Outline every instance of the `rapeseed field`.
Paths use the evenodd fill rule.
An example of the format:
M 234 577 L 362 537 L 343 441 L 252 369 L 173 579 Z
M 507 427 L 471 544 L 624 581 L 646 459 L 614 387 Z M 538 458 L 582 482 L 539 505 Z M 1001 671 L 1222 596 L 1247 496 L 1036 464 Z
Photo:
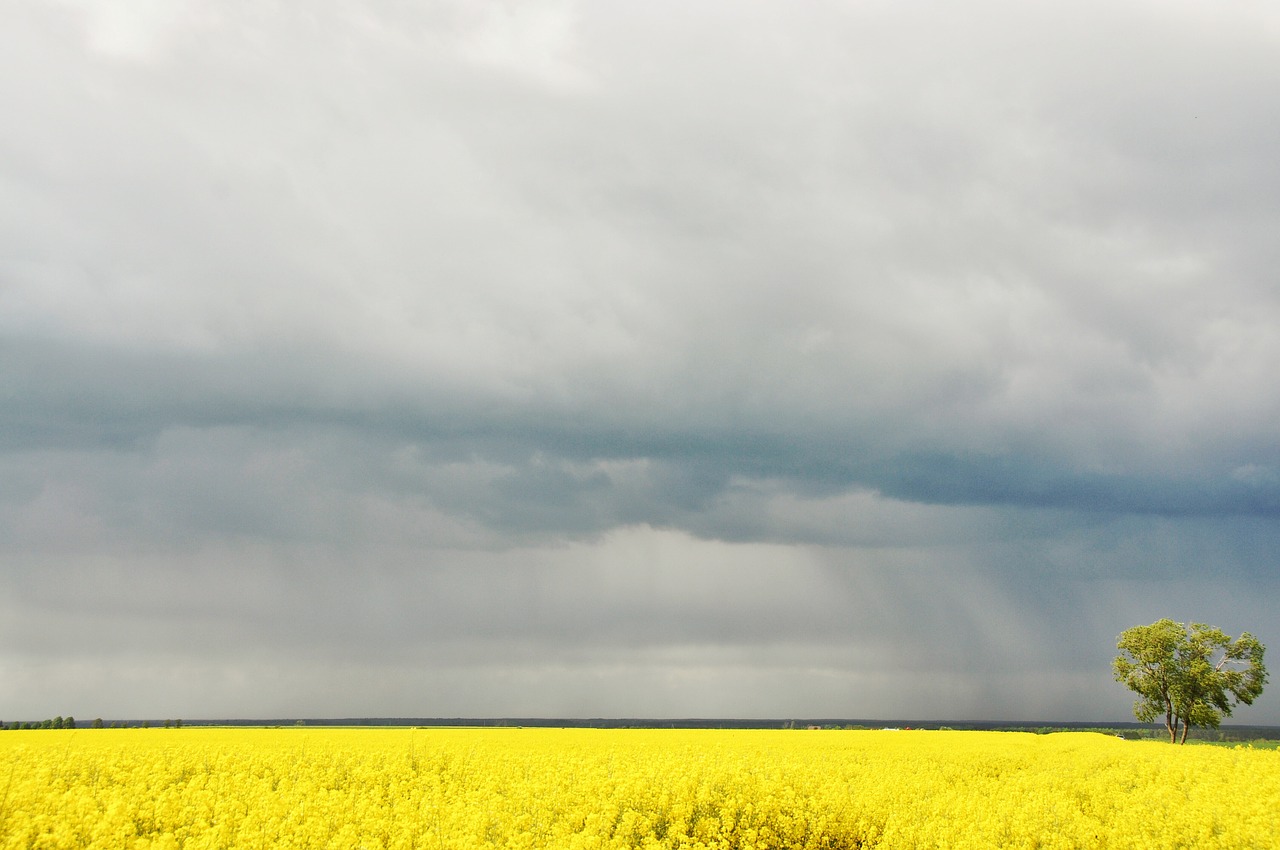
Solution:
M 566 848 L 814 848 L 1263 848 L 1280 848 L 1280 752 L 1128 741 L 1093 733 L 1049 734 L 899 731 L 722 731 L 551 729 L 236 729 L 190 728 L 7 732 L 0 736 L 0 848 Z

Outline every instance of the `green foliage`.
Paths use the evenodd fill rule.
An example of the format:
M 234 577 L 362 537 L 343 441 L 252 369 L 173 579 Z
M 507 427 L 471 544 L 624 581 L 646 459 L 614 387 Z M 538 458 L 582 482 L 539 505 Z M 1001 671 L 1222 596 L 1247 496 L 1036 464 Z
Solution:
M 1139 695 L 1133 710 L 1138 720 L 1148 722 L 1162 716 L 1171 741 L 1186 742 L 1190 727 L 1217 728 L 1223 716 L 1229 716 L 1238 703 L 1251 704 L 1261 693 L 1268 676 L 1263 661 L 1265 647 L 1247 631 L 1234 640 L 1217 628 L 1198 623 L 1188 626 L 1165 618 L 1150 625 L 1133 627 L 1120 634 L 1117 644 L 1122 653 L 1113 662 L 1114 677 Z
M 46 729 L 76 729 L 74 718 L 69 716 L 65 718 L 59 716 L 54 718 L 37 721 L 15 721 L 7 725 L 0 721 L 0 730 L 6 730 L 10 731 L 17 730 Z

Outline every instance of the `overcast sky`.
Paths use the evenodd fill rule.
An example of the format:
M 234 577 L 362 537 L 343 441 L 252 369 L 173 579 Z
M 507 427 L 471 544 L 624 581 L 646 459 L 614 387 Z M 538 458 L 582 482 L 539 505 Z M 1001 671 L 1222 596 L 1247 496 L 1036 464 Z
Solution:
M 0 717 L 581 716 L 1129 720 L 1132 697 L 1109 673 L 1119 631 L 1163 617 L 1211 623 L 1280 648 L 1280 60 L 1280 13 L 1273 1 L 649 2 L 15 0 L 0 10 Z M 1280 696 L 1267 692 L 1233 721 L 1280 724 Z

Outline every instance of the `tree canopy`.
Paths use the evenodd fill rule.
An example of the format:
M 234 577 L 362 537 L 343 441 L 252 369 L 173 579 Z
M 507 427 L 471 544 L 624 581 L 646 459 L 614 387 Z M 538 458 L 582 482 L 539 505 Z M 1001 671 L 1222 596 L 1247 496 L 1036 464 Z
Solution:
M 1134 691 L 1139 697 L 1134 706 L 1135 717 L 1148 723 L 1162 716 L 1171 741 L 1185 742 L 1190 727 L 1218 728 L 1223 716 L 1230 716 L 1237 703 L 1251 704 L 1261 693 L 1268 676 L 1262 659 L 1266 648 L 1248 631 L 1233 639 L 1217 628 L 1199 623 L 1187 625 L 1168 619 L 1162 619 L 1149 625 L 1130 628 L 1118 636 L 1117 647 L 1122 653 L 1113 662 L 1114 678 Z

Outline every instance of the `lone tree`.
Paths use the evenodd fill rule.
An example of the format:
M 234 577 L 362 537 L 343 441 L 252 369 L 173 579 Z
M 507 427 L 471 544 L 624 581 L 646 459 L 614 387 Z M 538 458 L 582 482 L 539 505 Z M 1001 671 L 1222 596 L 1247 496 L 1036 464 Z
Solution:
M 1250 705 L 1261 693 L 1268 676 L 1263 661 L 1265 647 L 1247 631 L 1234 640 L 1217 628 L 1198 623 L 1188 626 L 1164 618 L 1152 624 L 1130 628 L 1118 637 L 1117 648 L 1123 652 L 1113 662 L 1115 679 L 1134 691 L 1139 697 L 1134 706 L 1135 717 L 1149 723 L 1162 715 L 1171 741 L 1185 742 L 1191 726 L 1217 728 L 1223 716 L 1230 716 L 1236 704 Z

